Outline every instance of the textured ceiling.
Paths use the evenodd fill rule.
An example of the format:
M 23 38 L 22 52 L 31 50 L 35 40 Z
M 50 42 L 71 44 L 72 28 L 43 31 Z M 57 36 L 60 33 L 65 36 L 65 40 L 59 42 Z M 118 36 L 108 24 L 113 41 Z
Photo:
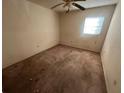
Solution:
M 80 4 L 80 5 L 85 7 L 86 8 L 90 8 L 102 6 L 115 4 L 120 0 L 87 0 L 85 1 L 79 1 L 76 3 Z M 33 2 L 42 6 L 47 7 L 45 8 L 50 8 L 55 5 L 60 3 L 64 1 L 61 0 L 27 0 Z M 60 6 L 54 9 L 52 9 L 58 12 L 67 10 L 68 9 L 61 7 L 63 6 Z M 72 6 L 71 9 L 73 10 L 78 9 Z

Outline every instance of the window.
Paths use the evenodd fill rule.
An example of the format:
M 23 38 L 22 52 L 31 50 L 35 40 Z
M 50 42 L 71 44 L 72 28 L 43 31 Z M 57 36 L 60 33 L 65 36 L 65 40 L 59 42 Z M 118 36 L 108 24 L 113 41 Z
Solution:
M 104 17 L 89 17 L 85 19 L 84 30 L 85 31 L 82 33 L 87 34 L 97 35 L 101 33 L 102 28 L 104 20 Z

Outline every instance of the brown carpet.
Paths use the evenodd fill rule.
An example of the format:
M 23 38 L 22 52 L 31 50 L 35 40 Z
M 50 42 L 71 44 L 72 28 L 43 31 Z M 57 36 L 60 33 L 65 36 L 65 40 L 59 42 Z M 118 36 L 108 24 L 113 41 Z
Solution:
M 58 46 L 52 48 L 46 51 L 40 53 L 27 59 L 20 62 L 9 67 L 5 69 L 3 69 L 3 89 L 4 93 L 107 93 L 105 83 L 103 71 L 101 62 L 100 55 L 96 53 L 84 50 L 74 48 L 62 45 L 58 45 Z

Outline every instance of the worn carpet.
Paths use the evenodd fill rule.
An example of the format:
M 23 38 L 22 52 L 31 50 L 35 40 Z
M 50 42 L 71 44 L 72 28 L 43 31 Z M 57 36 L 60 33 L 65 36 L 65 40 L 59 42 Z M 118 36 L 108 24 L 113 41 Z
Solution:
M 100 55 L 96 53 L 89 51 L 74 48 L 62 45 L 59 45 L 40 53 L 18 63 L 11 66 L 7 68 L 3 69 L 3 93 L 107 93 L 105 83 L 103 71 L 101 62 Z

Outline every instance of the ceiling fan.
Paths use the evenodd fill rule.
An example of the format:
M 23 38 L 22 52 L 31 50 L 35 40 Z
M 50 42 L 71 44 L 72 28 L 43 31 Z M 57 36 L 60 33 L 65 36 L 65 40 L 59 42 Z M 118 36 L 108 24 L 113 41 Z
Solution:
M 70 12 L 71 5 L 72 5 L 80 9 L 80 10 L 84 10 L 86 9 L 82 6 L 76 3 L 78 1 L 87 1 L 85 0 L 62 0 L 65 2 L 61 3 L 60 3 L 56 5 L 55 5 L 52 7 L 50 8 L 53 9 L 61 5 L 63 5 L 64 9 L 66 7 L 69 9 L 65 12 L 68 13 Z

